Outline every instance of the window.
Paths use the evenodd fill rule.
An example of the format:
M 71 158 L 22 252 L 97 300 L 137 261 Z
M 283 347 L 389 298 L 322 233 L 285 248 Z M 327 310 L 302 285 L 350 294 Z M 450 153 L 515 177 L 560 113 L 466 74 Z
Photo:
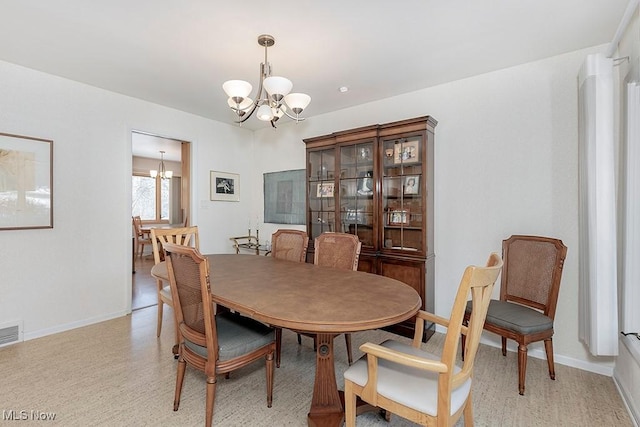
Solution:
M 132 216 L 140 216 L 143 221 L 159 222 L 169 219 L 170 193 L 170 180 L 140 175 L 132 175 Z

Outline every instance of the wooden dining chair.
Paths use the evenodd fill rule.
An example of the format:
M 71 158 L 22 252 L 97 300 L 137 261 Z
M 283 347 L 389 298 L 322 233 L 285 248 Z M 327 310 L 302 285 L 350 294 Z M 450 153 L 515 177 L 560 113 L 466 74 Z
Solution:
M 145 245 L 149 245 L 152 243 L 149 235 L 142 231 L 142 224 L 140 216 L 133 216 L 132 221 L 135 237 L 135 253 L 142 257 Z
M 272 234 L 271 245 L 271 251 L 266 254 L 278 259 L 299 262 L 305 262 L 307 253 L 309 238 L 306 232 L 298 230 L 286 229 L 281 229 Z M 282 337 L 282 329 L 276 326 L 276 366 L 280 368 Z M 300 344 L 300 335 L 298 335 Z
M 275 258 L 299 262 L 305 262 L 308 248 L 309 238 L 306 232 L 304 231 L 288 229 L 280 229 L 272 234 L 270 255 Z
M 479 346 L 482 329 L 493 288 L 503 264 L 499 254 L 492 253 L 485 267 L 469 266 L 465 269 L 448 319 L 420 310 L 416 316 L 415 334 L 411 345 L 390 339 L 380 345 L 365 343 L 359 348 L 366 354 L 345 371 L 345 419 L 347 427 L 354 427 L 356 420 L 356 396 L 369 404 L 424 426 L 452 426 L 464 414 L 464 426 L 473 426 L 472 401 L 471 397 L 474 361 Z M 440 356 L 421 349 L 425 321 L 433 322 L 447 329 Z M 460 367 L 456 363 L 459 337 L 462 332 L 467 338 L 466 358 Z M 473 309 L 467 326 L 462 325 L 469 293 Z
M 315 251 L 314 256 L 314 264 L 333 268 L 357 271 L 360 252 L 361 250 L 361 243 L 357 235 L 346 233 L 324 232 L 315 239 L 314 244 Z M 345 333 L 345 342 L 347 350 L 348 363 L 351 365 L 353 361 L 351 339 L 351 334 Z M 301 335 L 311 336 L 302 332 L 297 334 L 298 344 L 301 344 Z M 316 348 L 315 336 L 314 338 L 314 351 Z
M 228 311 L 219 311 L 217 306 L 211 299 L 210 270 L 208 260 L 201 255 L 198 250 L 192 247 L 167 243 L 164 247 L 171 292 L 174 303 L 174 313 L 179 339 L 179 353 L 173 410 L 178 411 L 183 383 L 187 365 L 205 373 L 206 377 L 206 395 L 205 426 L 211 426 L 213 418 L 217 377 L 246 366 L 262 358 L 266 361 L 267 406 L 272 407 L 274 367 L 275 337 L 274 330 L 264 324 Z M 253 389 L 253 384 L 246 385 Z
M 161 262 L 164 261 L 164 255 L 163 246 L 169 243 L 194 247 L 199 251 L 199 236 L 197 225 L 192 227 L 170 228 L 151 228 L 151 239 L 155 266 Z M 157 296 L 158 300 L 157 307 L 157 336 L 160 336 L 162 327 L 163 311 L 164 303 L 173 308 L 173 303 L 169 283 L 164 284 L 162 280 L 156 278 L 157 288 Z M 177 355 L 177 346 L 174 346 L 174 355 Z M 176 332 L 176 345 L 178 341 L 177 338 L 177 329 Z
M 490 301 L 484 329 L 501 336 L 503 357 L 507 354 L 506 344 L 508 338 L 518 342 L 518 388 L 520 396 L 524 394 L 527 362 L 528 344 L 539 341 L 544 341 L 550 379 L 555 380 L 555 375 L 552 338 L 554 331 L 553 326 L 560 284 L 567 248 L 560 239 L 537 236 L 513 235 L 502 243 L 504 267 L 501 279 L 500 299 Z M 466 319 L 470 316 L 471 307 L 467 307 Z M 465 337 L 461 336 L 463 350 L 465 345 Z

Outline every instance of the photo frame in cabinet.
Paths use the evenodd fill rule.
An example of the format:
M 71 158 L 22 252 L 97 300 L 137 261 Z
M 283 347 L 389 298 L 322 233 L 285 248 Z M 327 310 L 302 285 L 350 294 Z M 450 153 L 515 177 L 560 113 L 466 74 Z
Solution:
M 317 183 L 317 188 L 316 197 L 334 197 L 334 183 L 332 182 L 326 182 L 322 183 Z
M 408 195 L 420 195 L 420 175 L 407 175 L 404 180 L 403 190 L 403 194 Z
M 215 201 L 233 201 L 238 202 L 240 199 L 240 191 L 239 174 L 230 173 L 215 171 L 210 171 L 210 200 Z
M 345 215 L 345 223 L 348 224 L 365 224 L 365 217 L 364 213 L 362 209 L 347 209 Z
M 49 140 L 12 134 L 0 133 L 0 230 L 38 229 L 53 228 L 53 141 Z
M 394 164 L 407 163 L 414 163 L 419 161 L 419 140 L 408 140 L 410 141 L 396 142 L 394 146 Z
M 359 177 L 357 181 L 357 194 L 362 195 L 369 196 L 373 194 L 373 171 L 367 171 L 365 172 L 359 172 Z
M 388 213 L 388 221 L 387 221 L 389 225 L 403 225 L 408 224 L 409 214 L 409 210 L 389 210 Z

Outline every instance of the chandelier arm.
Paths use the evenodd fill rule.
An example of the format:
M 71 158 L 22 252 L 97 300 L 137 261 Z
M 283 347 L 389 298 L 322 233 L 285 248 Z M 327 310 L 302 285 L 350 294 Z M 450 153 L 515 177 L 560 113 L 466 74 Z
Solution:
M 299 121 L 303 121 L 307 118 L 301 118 L 294 116 L 293 116 L 286 111 L 287 110 L 282 110 L 284 114 L 293 120 Z
M 236 123 L 243 123 L 252 116 L 254 112 L 255 112 L 258 105 L 257 101 L 255 101 L 249 113 L 245 114 L 245 116 L 241 119 L 237 121 L 234 122 Z

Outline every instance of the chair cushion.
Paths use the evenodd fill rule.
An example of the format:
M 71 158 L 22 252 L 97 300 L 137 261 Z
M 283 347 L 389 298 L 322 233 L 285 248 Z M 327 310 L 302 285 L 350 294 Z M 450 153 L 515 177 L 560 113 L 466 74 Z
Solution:
M 524 335 L 546 330 L 553 328 L 553 319 L 534 309 L 518 304 L 500 300 L 491 300 L 489 306 L 485 322 Z M 471 302 L 467 302 L 467 312 L 471 312 Z
M 227 312 L 216 315 L 216 323 L 218 336 L 219 356 L 219 360 L 228 360 L 243 355 L 273 342 L 275 338 L 275 334 L 273 329 L 261 323 L 249 318 L 234 313 Z M 205 358 L 207 357 L 207 349 L 185 339 L 185 345 L 191 350 Z
M 379 358 L 377 391 L 380 395 L 416 410 L 433 416 L 437 416 L 438 374 L 402 365 Z M 361 386 L 365 386 L 368 376 L 366 355 L 350 366 L 344 374 L 345 378 Z M 409 345 L 391 340 L 387 340 L 380 345 L 405 353 L 419 356 L 427 359 L 440 360 L 440 357 L 413 347 Z M 451 402 L 451 415 L 459 410 L 466 401 L 471 388 L 471 379 L 467 379 L 461 386 L 452 391 Z M 459 372 L 460 368 L 456 366 L 453 372 Z

